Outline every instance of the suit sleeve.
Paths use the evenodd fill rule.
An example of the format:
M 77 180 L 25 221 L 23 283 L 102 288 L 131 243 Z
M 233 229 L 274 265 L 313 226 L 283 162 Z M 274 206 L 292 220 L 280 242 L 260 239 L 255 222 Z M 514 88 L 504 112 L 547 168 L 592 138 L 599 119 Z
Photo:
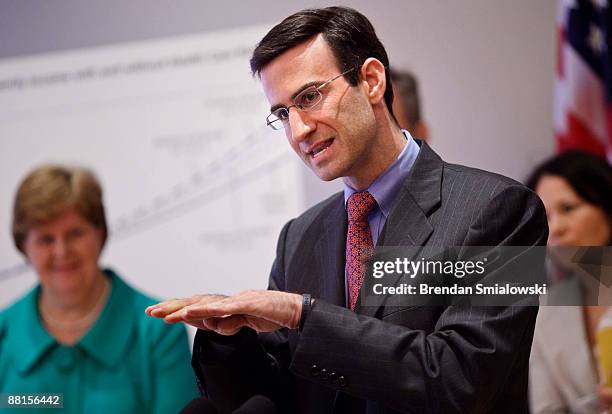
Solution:
M 413 329 L 383 320 L 356 314 L 344 308 L 316 300 L 303 328 L 290 367 L 294 374 L 364 399 L 379 401 L 397 410 L 415 412 L 488 412 L 514 370 L 523 370 L 527 376 L 527 363 L 537 311 L 536 307 L 442 307 L 433 332 Z M 543 207 L 537 196 L 522 186 L 514 185 L 505 188 L 492 197 L 481 211 L 475 214 L 463 244 L 474 246 L 535 246 L 545 244 L 547 237 L 546 219 Z M 313 364 L 344 378 L 334 384 L 327 378 L 312 373 Z M 414 309 L 405 309 L 398 312 L 410 312 Z

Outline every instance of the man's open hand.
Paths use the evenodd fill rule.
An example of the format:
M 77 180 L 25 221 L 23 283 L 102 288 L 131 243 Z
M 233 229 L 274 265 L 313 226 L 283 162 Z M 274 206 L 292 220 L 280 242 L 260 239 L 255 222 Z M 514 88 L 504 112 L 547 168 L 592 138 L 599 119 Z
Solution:
M 234 296 L 212 295 L 195 295 L 189 298 L 165 301 L 147 308 L 145 312 L 150 316 L 161 318 L 168 323 L 184 322 L 200 329 L 211 330 L 223 335 L 233 335 L 245 326 L 260 332 L 270 332 L 286 327 L 292 329 L 298 328 L 302 307 L 302 296 L 297 294 L 268 290 L 262 291 L 248 290 Z

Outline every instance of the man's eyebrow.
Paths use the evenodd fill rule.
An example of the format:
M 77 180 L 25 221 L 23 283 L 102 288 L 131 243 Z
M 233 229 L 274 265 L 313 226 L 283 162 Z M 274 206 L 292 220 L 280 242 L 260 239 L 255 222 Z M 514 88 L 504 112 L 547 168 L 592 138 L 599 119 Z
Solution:
M 291 96 L 291 100 L 295 99 L 295 97 L 301 93 L 306 89 L 312 86 L 317 86 L 322 84 L 326 81 L 311 81 L 303 85 Z M 273 112 L 280 108 L 286 107 L 286 105 L 280 104 L 275 104 L 270 108 L 270 112 Z

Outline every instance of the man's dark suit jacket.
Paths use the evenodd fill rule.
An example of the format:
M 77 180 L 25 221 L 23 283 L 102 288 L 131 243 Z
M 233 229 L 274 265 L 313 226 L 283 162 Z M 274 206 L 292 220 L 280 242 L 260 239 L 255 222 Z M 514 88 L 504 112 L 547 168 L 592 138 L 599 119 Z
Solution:
M 296 293 L 311 293 L 316 300 L 300 331 L 284 330 L 269 334 L 257 334 L 246 327 L 234 336 L 226 337 L 198 330 L 194 346 L 193 365 L 203 391 L 221 410 L 230 411 L 254 394 L 268 395 L 283 411 L 309 413 L 389 413 L 400 412 L 423 413 L 521 413 L 528 412 L 527 393 L 528 363 L 537 307 L 468 307 L 452 306 L 364 307 L 352 312 L 345 307 L 345 251 L 347 220 L 343 196 L 339 193 L 320 203 L 285 225 L 278 241 L 277 254 L 270 276 L 269 288 Z M 548 232 L 543 205 L 534 193 L 512 180 L 492 173 L 443 162 L 424 142 L 417 159 L 397 197 L 378 242 L 379 246 L 534 246 L 545 244 Z

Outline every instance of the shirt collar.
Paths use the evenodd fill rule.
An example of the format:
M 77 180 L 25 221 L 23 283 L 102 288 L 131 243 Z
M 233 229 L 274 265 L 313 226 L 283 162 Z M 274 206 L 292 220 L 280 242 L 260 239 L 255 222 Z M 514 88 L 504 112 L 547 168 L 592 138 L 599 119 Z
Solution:
M 111 283 L 111 292 L 107 302 L 101 314 L 90 330 L 74 346 L 83 350 L 98 362 L 107 366 L 112 366 L 120 362 L 121 357 L 127 349 L 137 317 L 132 310 L 133 297 L 130 293 L 130 288 L 112 270 L 104 270 Z M 43 325 L 38 312 L 38 299 L 40 292 L 40 285 L 31 291 L 10 310 L 10 317 L 4 322 L 11 327 L 6 330 L 6 343 L 19 371 L 25 372 L 34 367 L 50 350 L 61 345 L 47 332 Z M 112 341 L 108 336 L 112 332 Z
M 420 149 L 416 142 L 407 130 L 402 130 L 406 138 L 407 142 L 397 159 L 392 163 L 390 167 L 373 182 L 367 190 L 375 199 L 384 217 L 387 218 L 390 212 L 398 190 L 400 189 L 417 157 Z M 351 195 L 357 191 L 349 185 L 344 182 L 344 193 L 345 207 Z
M 55 346 L 57 346 L 57 342 L 48 333 L 44 328 L 40 320 L 37 303 L 40 292 L 40 285 L 33 289 L 14 305 L 6 311 L 7 313 L 5 322 L 7 326 L 6 331 L 6 341 L 7 351 L 15 362 L 17 368 L 20 372 L 24 372 L 28 370 L 40 360 L 42 356 Z

